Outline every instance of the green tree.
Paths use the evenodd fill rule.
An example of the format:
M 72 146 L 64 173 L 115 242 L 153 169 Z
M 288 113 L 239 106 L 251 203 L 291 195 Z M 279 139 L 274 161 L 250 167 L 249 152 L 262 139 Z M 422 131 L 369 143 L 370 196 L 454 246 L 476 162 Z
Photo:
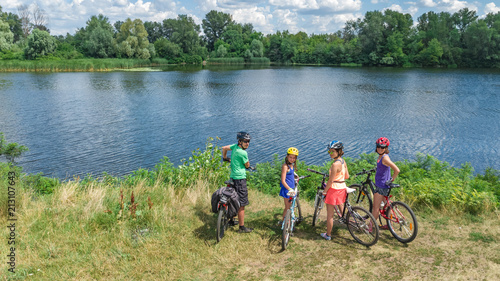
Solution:
M 21 21 L 18 15 L 11 13 L 2 12 L 2 8 L 0 5 L 0 20 L 2 20 L 8 24 L 9 26 L 10 31 L 13 33 L 14 37 L 13 41 L 14 43 L 19 41 L 23 36 Z
M 15 158 L 19 157 L 23 153 L 29 150 L 26 146 L 20 145 L 16 143 L 7 143 L 2 132 L 0 132 L 0 156 L 3 155 L 12 163 L 14 162 Z
M 196 24 L 192 18 L 185 15 L 178 15 L 177 19 L 167 19 L 163 21 L 163 31 L 166 38 L 172 42 L 180 46 L 183 52 L 187 54 L 194 54 L 198 49 L 200 45 L 200 39 L 199 35 L 201 31 L 200 26 Z
M 469 25 L 476 21 L 478 17 L 476 11 L 467 9 L 469 8 L 464 8 L 453 14 L 453 19 L 461 34 L 463 34 Z
M 154 43 L 155 49 L 159 57 L 165 58 L 171 60 L 173 60 L 177 58 L 182 54 L 182 50 L 180 46 L 172 42 L 165 38 L 157 39 Z
M 226 56 L 227 54 L 227 48 L 222 44 L 218 46 L 217 51 L 217 57 L 222 58 Z
M 243 56 L 247 62 L 250 61 L 250 60 L 253 56 L 252 52 L 248 49 L 243 53 Z
M 245 49 L 243 38 L 241 31 L 236 28 L 228 28 L 223 34 L 221 39 L 229 45 L 228 53 L 229 53 L 231 57 L 237 57 L 241 55 L 244 51 Z
M 491 41 L 496 30 L 488 28 L 486 21 L 480 19 L 478 22 L 474 22 L 468 27 L 463 36 L 465 48 L 464 53 L 466 57 L 467 66 L 474 67 L 478 66 L 483 67 L 488 67 L 492 64 L 500 62 L 498 59 L 498 46 L 495 41 Z
M 421 63 L 425 66 L 435 66 L 439 64 L 439 60 L 443 54 L 443 50 L 441 46 L 441 43 L 435 38 L 429 42 L 428 47 L 423 49 L 420 53 L 419 55 Z
M 378 11 L 374 11 L 370 12 L 366 12 L 364 20 L 360 24 L 359 38 L 362 48 L 362 60 L 367 63 L 378 64 L 379 62 L 379 58 L 382 52 L 381 48 L 385 46 L 384 29 L 384 17 L 382 13 Z
M 148 59 L 151 55 L 148 49 L 149 43 L 147 36 L 148 35 L 141 20 L 136 18 L 133 22 L 130 18 L 126 18 L 128 19 L 122 24 L 120 28 L 120 32 L 117 34 L 116 41 L 117 46 L 119 55 L 131 58 L 134 57 L 144 59 Z
M 263 56 L 264 48 L 263 44 L 260 40 L 256 39 L 253 39 L 251 43 L 251 48 L 252 56 L 255 57 L 261 57 Z
M 232 16 L 229 14 L 213 10 L 206 14 L 205 19 L 202 20 L 202 25 L 204 33 L 206 38 L 208 51 L 214 50 L 215 42 L 220 39 L 222 35 L 228 26 L 233 23 Z
M 86 55 L 91 57 L 104 58 L 110 57 L 114 56 L 115 52 L 115 47 L 113 41 L 113 26 L 109 22 L 108 18 L 100 14 L 97 16 L 92 16 L 87 22 L 87 26 L 77 31 L 78 36 L 81 42 L 82 52 Z
M 55 51 L 57 46 L 56 43 L 56 39 L 50 35 L 47 31 L 42 31 L 38 29 L 34 29 L 28 37 L 28 41 L 27 46 L 25 50 L 25 55 L 27 59 L 35 59 L 51 54 Z
M 144 21 L 144 26 L 148 34 L 148 39 L 150 43 L 154 43 L 155 42 L 161 38 L 163 38 L 163 30 L 162 24 L 158 22 L 154 22 L 146 21 L 145 23 Z
M 0 52 L 10 50 L 13 44 L 14 40 L 14 35 L 10 29 L 8 23 L 3 21 L 0 17 Z

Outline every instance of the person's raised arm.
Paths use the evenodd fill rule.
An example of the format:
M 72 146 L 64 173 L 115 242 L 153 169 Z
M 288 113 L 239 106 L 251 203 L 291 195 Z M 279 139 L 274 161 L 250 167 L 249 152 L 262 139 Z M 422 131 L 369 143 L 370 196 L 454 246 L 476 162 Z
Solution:
M 227 152 L 231 150 L 230 145 L 226 145 L 228 146 L 223 146 L 222 149 L 222 155 L 224 160 L 229 161 L 231 160 L 227 158 Z
M 395 180 L 398 175 L 400 171 L 398 167 L 392 162 L 388 155 L 384 157 L 382 161 L 383 164 L 390 167 L 393 171 L 392 180 Z

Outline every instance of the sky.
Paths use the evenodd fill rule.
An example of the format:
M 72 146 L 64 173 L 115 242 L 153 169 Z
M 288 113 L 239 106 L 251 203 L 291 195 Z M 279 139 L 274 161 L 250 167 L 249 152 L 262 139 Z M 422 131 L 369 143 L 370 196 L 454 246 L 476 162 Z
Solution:
M 48 19 L 48 27 L 52 35 L 64 35 L 68 33 L 74 35 L 77 29 L 84 27 L 91 16 L 101 14 L 107 17 L 112 24 L 119 20 L 123 21 L 127 18 L 161 22 L 168 18 L 175 18 L 180 14 L 185 14 L 193 18 L 200 25 L 206 14 L 212 10 L 220 11 L 231 14 L 237 23 L 252 23 L 255 30 L 264 34 L 271 34 L 277 31 L 287 30 L 293 34 L 302 31 L 310 35 L 315 34 L 333 33 L 343 28 L 347 20 L 362 18 L 367 11 L 391 9 L 403 13 L 410 13 L 415 23 L 420 15 L 429 11 L 453 13 L 466 7 L 470 10 L 475 10 L 480 18 L 487 14 L 500 12 L 500 5 L 499 0 L 411 0 L 407 1 L 385 0 L 182 0 L 178 1 L 170 0 L 36 0 L 37 5 L 46 12 Z M 17 9 L 19 5 L 33 5 L 34 0 L 3 0 L 0 4 L 4 12 L 18 13 Z

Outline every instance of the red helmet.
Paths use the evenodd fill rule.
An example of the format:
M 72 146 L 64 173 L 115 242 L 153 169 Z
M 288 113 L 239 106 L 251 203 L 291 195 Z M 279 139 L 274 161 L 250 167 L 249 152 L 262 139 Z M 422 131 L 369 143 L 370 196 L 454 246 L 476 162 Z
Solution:
M 385 148 L 389 146 L 390 145 L 390 141 L 386 138 L 384 137 L 380 137 L 382 138 L 379 138 L 376 142 L 377 147 L 380 147 Z

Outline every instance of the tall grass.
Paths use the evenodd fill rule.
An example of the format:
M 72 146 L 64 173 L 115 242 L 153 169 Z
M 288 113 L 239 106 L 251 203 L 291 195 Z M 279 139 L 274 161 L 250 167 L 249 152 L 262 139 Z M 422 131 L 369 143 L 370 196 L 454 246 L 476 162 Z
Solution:
M 164 60 L 156 60 L 152 63 L 150 60 L 136 59 L 93 59 L 87 59 L 55 60 L 0 60 L 0 72 L 64 72 L 93 71 L 108 71 L 116 69 L 124 69 L 162 64 Z
M 428 155 L 417 155 L 414 161 L 407 160 L 396 163 L 401 171 L 397 181 L 402 187 L 393 191 L 397 199 L 405 202 L 418 209 L 433 208 L 455 213 L 463 213 L 476 214 L 484 213 L 498 208 L 500 200 L 500 171 L 489 168 L 482 174 L 474 174 L 473 168 L 468 164 L 463 164 L 461 168 L 452 167 L 448 164 Z M 230 172 L 228 163 L 221 163 L 221 150 L 217 143 L 219 139 L 209 138 L 204 148 L 194 150 L 191 157 L 184 159 L 182 164 L 176 167 L 166 157 L 152 169 L 140 169 L 126 176 L 119 178 L 104 174 L 100 179 L 89 176 L 77 180 L 81 186 L 95 185 L 102 183 L 119 188 L 130 188 L 139 184 L 149 186 L 161 183 L 171 186 L 178 191 L 187 189 L 198 181 L 203 181 L 214 187 L 222 185 L 229 177 Z M 266 194 L 275 195 L 279 193 L 280 170 L 284 160 L 275 155 L 273 161 L 256 164 L 257 171 L 248 173 L 248 186 Z M 32 175 L 19 173 L 20 177 L 18 185 L 39 195 L 54 193 L 62 183 L 57 179 L 44 177 L 40 174 Z M 319 166 L 309 165 L 302 161 L 298 161 L 298 174 L 303 175 L 308 174 L 312 176 L 301 181 L 302 197 L 309 199 L 313 199 L 321 179 L 319 175 L 307 171 L 307 167 L 327 173 L 331 162 Z M 375 167 L 377 154 L 362 154 L 356 159 L 345 157 L 352 178 L 345 181 L 348 185 L 361 182 L 366 179 L 362 176 L 356 179 L 355 174 L 363 169 L 370 169 Z M 9 168 L 4 163 L 1 167 L 0 183 L 6 186 L 6 175 Z M 0 194 L 0 206 L 6 206 L 6 199 L 5 194 Z
M 215 182 L 194 179 L 187 185 L 175 186 L 163 177 L 152 178 L 136 175 L 132 182 L 113 182 L 111 178 L 95 180 L 90 178 L 60 183 L 51 194 L 41 194 L 25 186 L 19 190 L 16 252 L 17 258 L 16 273 L 9 273 L 5 262 L 0 263 L 1 276 L 8 280 L 52 280 L 199 280 L 204 279 L 239 280 L 259 280 L 265 278 L 274 280 L 335 278 L 345 280 L 388 279 L 431 279 L 437 276 L 452 279 L 480 279 L 497 280 L 500 276 L 496 269 L 500 263 L 500 255 L 497 244 L 500 240 L 498 216 L 491 213 L 483 217 L 474 217 L 475 222 L 467 219 L 453 219 L 431 210 L 417 213 L 420 229 L 418 238 L 409 245 L 400 244 L 387 232 L 382 232 L 378 244 L 368 249 L 355 242 L 345 228 L 338 224 L 334 225 L 332 242 L 319 239 L 319 233 L 325 231 L 324 212 L 318 227 L 310 227 L 311 202 L 304 200 L 301 205 L 306 220 L 297 227 L 286 251 L 281 253 L 281 230 L 274 225 L 282 214 L 283 202 L 276 194 L 267 195 L 254 189 L 249 190 L 250 205 L 246 208 L 246 224 L 255 228 L 251 234 L 238 234 L 234 228 L 229 229 L 221 243 L 216 243 L 215 234 L 216 216 L 210 213 L 210 196 L 217 187 Z M 6 253 L 9 246 L 4 239 L 0 244 L 0 253 Z M 0 228 L 0 237 L 8 237 L 7 227 Z M 1 215 L 0 223 L 6 225 L 5 216 Z
M 482 174 L 475 175 L 472 167 L 467 163 L 458 168 L 452 167 L 446 162 L 440 161 L 433 156 L 419 154 L 413 162 L 408 160 L 396 162 L 401 171 L 397 180 L 401 187 L 392 193 L 399 200 L 407 203 L 416 208 L 434 208 L 453 213 L 464 213 L 477 214 L 486 212 L 496 209 L 500 206 L 500 171 L 489 168 Z M 257 171 L 250 175 L 250 185 L 267 194 L 279 194 L 279 178 L 282 161 L 276 154 L 274 160 L 268 163 L 257 164 Z M 309 199 L 314 199 L 317 188 L 321 181 L 321 176 L 308 172 L 307 167 L 327 174 L 331 161 L 322 166 L 307 165 L 302 161 L 298 161 L 298 171 L 299 175 L 311 175 L 311 177 L 301 180 L 302 194 Z M 377 156 L 376 152 L 371 154 L 363 154 L 355 159 L 347 157 L 345 158 L 351 177 L 346 181 L 347 185 L 363 182 L 367 177 L 363 176 L 356 178 L 354 175 L 364 169 L 370 169 L 375 167 Z
M 241 57 L 235 57 L 233 58 L 209 58 L 211 59 L 207 60 L 207 64 L 243 64 L 245 63 L 245 59 Z

